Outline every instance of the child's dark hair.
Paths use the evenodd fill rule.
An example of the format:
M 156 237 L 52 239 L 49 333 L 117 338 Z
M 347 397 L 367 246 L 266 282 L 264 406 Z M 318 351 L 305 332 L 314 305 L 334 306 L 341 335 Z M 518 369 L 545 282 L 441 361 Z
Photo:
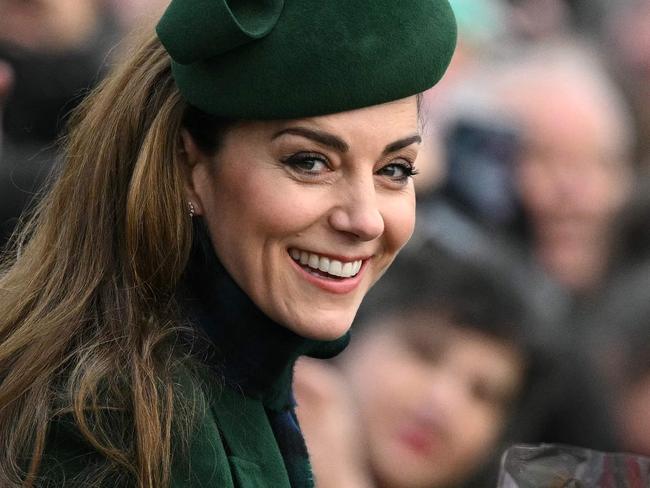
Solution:
M 392 316 L 409 316 L 427 314 L 437 317 L 442 316 L 454 325 L 478 330 L 497 338 L 519 343 L 523 341 L 524 329 L 528 328 L 533 318 L 523 293 L 519 291 L 517 284 L 508 271 L 489 264 L 465 259 L 449 253 L 432 240 L 405 248 L 386 274 L 367 296 L 359 315 L 358 324 L 362 327 L 381 317 Z M 408 326 L 409 321 L 405 320 L 403 325 Z

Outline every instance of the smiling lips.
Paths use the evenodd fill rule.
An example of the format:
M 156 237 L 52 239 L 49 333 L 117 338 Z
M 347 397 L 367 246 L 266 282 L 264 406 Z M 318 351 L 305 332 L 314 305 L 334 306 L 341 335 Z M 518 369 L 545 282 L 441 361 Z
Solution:
M 292 259 L 301 265 L 337 278 L 352 278 L 358 274 L 362 266 L 363 260 L 357 260 L 344 262 L 312 253 L 291 248 L 290 253 Z

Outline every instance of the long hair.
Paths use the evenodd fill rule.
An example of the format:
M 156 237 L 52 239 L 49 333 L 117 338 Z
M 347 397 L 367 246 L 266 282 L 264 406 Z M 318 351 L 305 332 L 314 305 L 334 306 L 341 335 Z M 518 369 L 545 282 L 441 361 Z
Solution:
M 174 291 L 187 264 L 192 238 L 191 224 L 183 189 L 181 129 L 191 110 L 181 97 L 172 77 L 169 58 L 155 36 L 150 36 L 82 103 L 71 118 L 68 133 L 63 144 L 63 163 L 52 185 L 34 211 L 14 245 L 14 251 L 3 258 L 0 274 L 0 485 L 4 487 L 33 486 L 38 481 L 53 424 L 65 416 L 103 461 L 78 474 L 84 487 L 98 485 L 109 479 L 120 479 L 119 486 L 168 487 L 174 450 L 188 442 L 192 419 L 202 404 L 200 398 L 179 389 L 178 373 L 185 370 L 189 355 L 179 340 L 187 331 L 175 304 Z

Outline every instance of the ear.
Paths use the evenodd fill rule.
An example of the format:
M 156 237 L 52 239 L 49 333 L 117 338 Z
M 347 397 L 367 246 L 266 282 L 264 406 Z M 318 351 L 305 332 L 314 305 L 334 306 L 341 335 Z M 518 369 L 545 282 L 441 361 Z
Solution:
M 187 201 L 193 204 L 196 215 L 204 215 L 204 206 L 202 196 L 205 191 L 205 184 L 209 175 L 206 173 L 211 162 L 211 158 L 201 151 L 192 137 L 186 129 L 181 129 L 181 138 L 184 156 L 183 162 L 184 185 Z

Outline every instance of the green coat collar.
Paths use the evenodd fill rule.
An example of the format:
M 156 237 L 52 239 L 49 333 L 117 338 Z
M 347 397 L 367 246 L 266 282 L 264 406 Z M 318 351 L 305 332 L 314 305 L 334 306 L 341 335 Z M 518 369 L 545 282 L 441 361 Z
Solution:
M 189 319 L 211 339 L 214 353 L 209 361 L 217 372 L 233 390 L 241 390 L 246 396 L 261 399 L 265 407 L 276 411 L 280 411 L 293 405 L 291 390 L 294 362 L 302 355 L 323 358 L 334 356 L 344 349 L 349 341 L 348 333 L 333 341 L 317 341 L 304 338 L 266 316 L 236 283 L 216 256 L 207 230 L 201 218 L 194 218 L 194 239 L 192 251 L 178 295 Z
M 213 393 L 213 403 L 205 411 L 197 426 L 186 456 L 176 462 L 173 472 L 171 488 L 197 488 L 201 487 L 236 488 L 291 488 L 283 460 L 268 421 L 264 407 L 261 401 L 246 396 L 228 387 L 224 387 Z
M 224 388 L 212 410 L 223 437 L 224 443 L 230 452 L 229 458 L 234 476 L 241 486 L 268 487 L 290 487 L 288 476 L 285 468 L 283 459 L 279 450 L 272 431 L 262 402 L 247 397 L 229 388 Z

